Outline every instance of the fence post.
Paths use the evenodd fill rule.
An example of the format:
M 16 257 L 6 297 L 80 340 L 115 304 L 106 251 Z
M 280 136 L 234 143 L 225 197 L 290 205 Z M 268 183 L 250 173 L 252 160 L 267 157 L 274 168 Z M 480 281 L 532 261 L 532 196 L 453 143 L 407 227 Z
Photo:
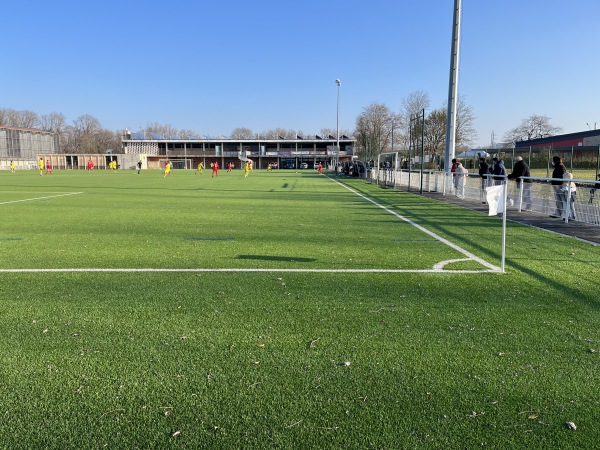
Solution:
M 573 164 L 574 152 L 574 148 L 575 147 L 571 146 L 571 155 L 570 168 L 571 173 L 573 173 Z
M 519 183 L 518 208 L 518 212 L 522 212 L 522 203 L 523 193 L 524 183 L 525 181 L 521 178 L 520 182 Z

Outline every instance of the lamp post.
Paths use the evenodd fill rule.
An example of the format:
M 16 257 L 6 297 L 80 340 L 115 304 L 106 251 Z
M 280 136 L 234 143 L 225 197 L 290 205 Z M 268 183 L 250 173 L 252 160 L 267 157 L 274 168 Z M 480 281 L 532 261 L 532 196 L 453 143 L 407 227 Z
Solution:
M 339 154 L 340 150 L 339 137 L 339 127 L 340 105 L 340 90 L 341 82 L 340 78 L 335 80 L 337 87 L 337 129 L 336 127 L 337 132 L 336 137 L 337 135 L 336 155 L 334 159 L 334 169 L 337 176 L 337 167 L 339 163 Z

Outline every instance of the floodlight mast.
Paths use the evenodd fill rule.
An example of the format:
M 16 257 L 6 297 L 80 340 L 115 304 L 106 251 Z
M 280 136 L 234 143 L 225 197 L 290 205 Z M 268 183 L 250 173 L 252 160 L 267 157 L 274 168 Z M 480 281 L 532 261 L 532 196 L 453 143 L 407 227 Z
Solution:
M 340 105 L 340 92 L 341 80 L 337 78 L 335 81 L 338 88 L 337 91 L 337 129 L 336 127 L 337 133 L 337 138 L 336 153 L 333 162 L 334 162 L 333 167 L 337 175 L 337 167 L 339 164 L 340 142 L 339 144 L 339 127 Z
M 453 29 L 452 34 L 451 57 L 450 65 L 447 116 L 445 155 L 444 167 L 446 173 L 450 173 L 451 167 L 450 160 L 454 158 L 455 148 L 456 114 L 458 98 L 458 80 L 459 64 L 460 42 L 460 29 L 461 7 L 461 0 L 454 0 Z

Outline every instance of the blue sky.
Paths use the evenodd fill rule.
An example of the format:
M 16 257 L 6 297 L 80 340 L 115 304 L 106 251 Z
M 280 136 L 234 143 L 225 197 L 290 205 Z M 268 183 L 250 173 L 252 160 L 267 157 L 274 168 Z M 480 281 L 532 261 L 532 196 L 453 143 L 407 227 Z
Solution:
M 3 7 L 4 64 L 0 74 L 2 93 L 0 107 L 41 113 L 62 112 L 70 123 L 83 113 L 95 116 L 105 128 L 137 130 L 155 122 L 208 135 L 228 135 L 234 128 L 245 127 L 257 132 L 279 128 L 315 133 L 322 128 L 336 128 L 337 98 L 336 78 L 342 79 L 340 128 L 353 130 L 357 115 L 372 102 L 380 102 L 399 113 L 404 98 L 414 91 L 428 92 L 432 108 L 440 107 L 447 98 L 452 24 L 453 0 L 377 0 L 365 1 L 311 0 L 288 2 L 266 0 L 209 2 L 180 0 L 167 2 L 122 0 L 8 2 Z M 600 125 L 600 60 L 598 56 L 600 0 L 462 0 L 462 21 L 459 93 L 474 110 L 477 145 L 490 145 L 492 131 L 499 142 L 505 132 L 533 114 L 549 116 L 553 125 L 562 127 L 565 133 L 583 131 Z

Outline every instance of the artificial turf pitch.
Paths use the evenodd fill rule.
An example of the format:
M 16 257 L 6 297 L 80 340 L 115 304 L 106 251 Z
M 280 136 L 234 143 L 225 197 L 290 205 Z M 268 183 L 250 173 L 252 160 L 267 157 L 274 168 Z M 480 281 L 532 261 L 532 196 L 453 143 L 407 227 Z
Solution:
M 0 369 L 2 408 L 0 443 L 5 448 L 579 448 L 594 448 L 598 440 L 598 398 L 598 247 L 511 223 L 507 233 L 507 273 L 488 272 L 484 266 L 340 185 L 334 177 L 319 176 L 313 171 L 255 171 L 246 179 L 239 170 L 214 177 L 177 170 L 166 179 L 158 172 L 96 172 L 59 171 L 41 178 L 31 171 L 0 175 Z M 357 180 L 342 179 L 350 188 L 495 266 L 500 258 L 500 220 Z M 443 271 L 428 271 L 441 261 L 451 261 Z

